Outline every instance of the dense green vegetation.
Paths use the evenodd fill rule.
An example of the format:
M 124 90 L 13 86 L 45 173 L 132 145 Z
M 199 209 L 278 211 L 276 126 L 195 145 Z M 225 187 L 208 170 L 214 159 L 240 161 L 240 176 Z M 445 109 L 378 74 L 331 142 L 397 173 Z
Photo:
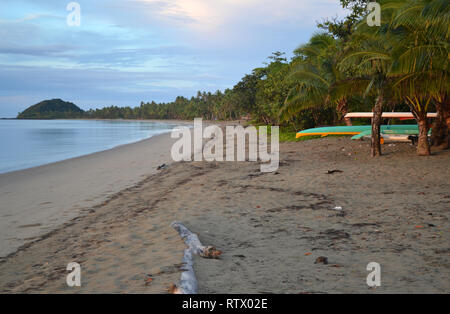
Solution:
M 449 33 L 450 17 L 448 0 L 379 0 L 381 7 L 381 26 L 369 26 L 366 17 L 367 0 L 340 0 L 343 7 L 350 9 L 350 14 L 343 20 L 327 20 L 318 24 L 319 30 L 308 42 L 295 50 L 293 58 L 289 61 L 282 52 L 274 52 L 263 65 L 242 78 L 233 88 L 213 93 L 201 92 L 189 99 L 181 96 L 169 103 L 142 102 L 139 107 L 111 107 L 87 111 L 84 116 L 88 118 L 161 119 L 192 119 L 199 116 L 209 120 L 230 120 L 248 116 L 254 124 L 280 125 L 283 132 L 293 131 L 323 125 L 351 124 L 343 118 L 348 111 L 375 111 L 372 127 L 372 156 L 381 155 L 380 136 L 381 111 L 412 111 L 418 123 L 420 131 L 418 150 L 419 155 L 429 155 L 430 151 L 427 135 L 430 127 L 426 114 L 430 111 L 437 111 L 439 115 L 433 126 L 433 143 L 444 148 L 450 147 L 449 131 L 450 127 L 449 66 Z M 288 134 L 285 138 L 292 138 L 293 134 Z
M 64 101 L 60 99 L 53 99 L 49 100 L 43 101 L 28 108 L 17 116 L 18 119 L 59 119 L 76 118 L 80 118 L 84 117 L 84 111 L 72 103 Z

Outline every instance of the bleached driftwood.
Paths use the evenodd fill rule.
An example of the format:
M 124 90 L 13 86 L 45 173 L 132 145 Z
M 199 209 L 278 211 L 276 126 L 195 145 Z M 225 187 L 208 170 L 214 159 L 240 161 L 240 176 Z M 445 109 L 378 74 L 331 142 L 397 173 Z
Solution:
M 212 246 L 203 246 L 197 235 L 193 233 L 180 222 L 173 222 L 171 225 L 180 235 L 188 247 L 184 252 L 183 261 L 183 270 L 179 284 L 172 286 L 168 291 L 175 294 L 196 294 L 197 292 L 198 285 L 193 268 L 193 253 L 205 258 L 216 259 L 223 253 Z

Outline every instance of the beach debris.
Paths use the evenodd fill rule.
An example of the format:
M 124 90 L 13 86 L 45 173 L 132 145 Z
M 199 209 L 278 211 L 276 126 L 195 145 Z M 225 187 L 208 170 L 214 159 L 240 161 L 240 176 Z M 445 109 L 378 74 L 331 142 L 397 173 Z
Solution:
M 340 206 L 337 206 L 332 209 L 334 210 L 341 211 L 344 209 Z
M 157 167 L 158 172 L 159 170 L 163 170 L 167 168 L 167 165 L 165 164 L 163 164 Z
M 332 174 L 339 173 L 343 173 L 343 171 L 339 170 L 335 169 L 337 170 L 328 170 L 326 174 Z
M 218 259 L 222 253 L 221 251 L 212 246 L 203 246 L 197 235 L 193 233 L 180 222 L 173 222 L 171 225 L 178 233 L 188 247 L 184 252 L 181 279 L 177 285 L 172 285 L 169 289 L 169 293 L 180 294 L 197 294 L 198 285 L 193 268 L 193 254 L 196 254 L 204 258 L 213 259 Z
M 177 285 L 173 284 L 168 288 L 168 292 L 171 294 L 185 294 L 182 291 Z
M 199 255 L 202 257 L 212 259 L 218 259 L 222 253 L 221 251 L 212 246 L 206 246 L 204 249 L 199 252 Z
M 312 255 L 312 253 L 310 252 L 308 252 L 303 255 L 308 256 Z
M 318 257 L 315 261 L 314 264 L 323 263 L 321 264 L 327 265 L 328 263 L 328 258 L 323 256 Z
M 147 274 L 145 280 L 145 284 L 146 286 L 150 285 L 153 281 L 152 275 L 151 274 Z

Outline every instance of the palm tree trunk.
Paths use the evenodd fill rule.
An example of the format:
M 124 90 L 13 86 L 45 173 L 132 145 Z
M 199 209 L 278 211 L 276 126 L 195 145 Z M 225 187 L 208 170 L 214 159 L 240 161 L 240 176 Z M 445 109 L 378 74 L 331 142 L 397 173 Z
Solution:
M 441 149 L 445 149 L 450 148 L 449 127 L 448 127 L 445 119 L 444 106 L 445 104 L 436 99 L 436 107 L 438 115 L 433 124 L 432 129 L 432 142 L 434 146 L 438 146 Z
M 352 123 L 350 118 L 344 118 L 344 120 L 346 124 L 346 126 L 352 126 Z
M 380 129 L 382 118 L 382 114 L 383 104 L 384 100 L 383 93 L 380 92 L 375 105 L 374 108 L 374 115 L 372 121 L 372 126 L 371 149 L 371 153 L 372 157 L 381 156 L 381 142 Z
M 350 118 L 346 118 L 345 115 L 347 115 L 348 111 L 348 105 L 347 100 L 344 99 L 343 102 L 344 102 L 342 106 L 342 113 L 344 117 L 344 120 L 347 126 L 352 126 L 352 123 Z
M 450 98 L 448 97 L 447 96 L 442 104 L 443 117 L 447 126 L 447 148 L 450 148 Z
M 350 118 L 346 118 L 345 116 L 348 112 L 348 104 L 346 99 L 345 98 L 341 100 L 340 100 L 338 104 L 338 112 L 340 112 L 344 118 L 344 120 L 347 126 L 352 126 L 352 123 Z
M 425 113 L 425 116 L 420 116 L 418 120 L 419 130 L 419 137 L 418 141 L 417 152 L 419 156 L 427 156 L 431 155 L 430 147 L 429 144 L 428 139 L 429 125 L 428 120 Z

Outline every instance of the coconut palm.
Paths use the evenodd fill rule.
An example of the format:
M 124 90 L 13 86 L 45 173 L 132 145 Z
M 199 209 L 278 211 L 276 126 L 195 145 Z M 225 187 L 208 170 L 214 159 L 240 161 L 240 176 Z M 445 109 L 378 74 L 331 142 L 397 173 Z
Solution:
M 357 93 L 367 96 L 371 94 L 376 96 L 376 101 L 373 108 L 374 116 L 372 120 L 371 154 L 373 157 L 381 155 L 380 130 L 383 108 L 389 100 L 387 98 L 391 95 L 393 79 L 389 76 L 393 61 L 391 53 L 395 44 L 393 36 L 384 28 L 371 28 L 365 22 L 361 22 L 358 26 L 354 34 L 352 39 L 348 44 L 346 53 L 338 64 L 342 72 L 353 68 L 353 77 L 345 81 L 339 82 L 336 84 L 334 93 L 338 95 L 349 95 Z
M 311 38 L 309 43 L 298 48 L 295 52 L 298 57 L 293 63 L 292 68 L 288 78 L 295 81 L 294 87 L 290 90 L 286 99 L 285 104 L 280 113 L 282 118 L 286 119 L 293 116 L 306 109 L 322 108 L 327 106 L 332 107 L 336 107 L 337 112 L 344 116 L 348 111 L 348 104 L 347 97 L 342 97 L 334 98 L 330 93 L 330 87 L 338 80 L 342 79 L 343 74 L 339 72 L 336 66 L 336 61 L 338 54 L 340 42 L 330 35 L 322 33 L 318 33 Z M 351 125 L 350 119 L 344 118 L 347 125 Z
M 374 118 L 372 122 L 372 156 L 381 155 L 379 128 L 381 121 L 382 108 L 386 101 L 407 103 L 418 122 L 420 131 L 419 138 L 418 155 L 430 155 L 427 135 L 429 128 L 427 117 L 427 111 L 433 99 L 445 104 L 448 92 L 448 1 L 434 0 L 388 0 L 381 1 L 383 15 L 382 26 L 378 28 L 369 28 L 363 20 L 358 26 L 349 45 L 349 50 L 340 63 L 340 67 L 344 69 L 356 65 L 358 71 L 357 75 L 348 82 L 342 82 L 337 89 L 341 94 L 359 92 L 364 85 L 364 81 L 370 80 L 366 87 L 365 94 L 375 89 L 377 99 L 374 108 Z M 350 85 L 351 89 L 345 88 Z
M 398 82 L 394 85 L 398 93 L 410 107 L 419 125 L 419 132 L 418 155 L 429 155 L 428 134 L 429 126 L 426 113 L 431 101 L 435 103 L 438 114 L 434 127 L 434 134 L 442 134 L 435 136 L 438 145 L 442 143 L 444 148 L 448 147 L 449 143 L 448 133 L 450 128 L 449 81 L 449 36 L 450 14 L 448 1 L 436 0 L 418 0 L 414 1 L 408 1 L 399 7 L 390 25 L 391 30 L 397 34 L 398 42 L 395 57 L 396 61 L 392 70 L 392 76 L 399 76 Z

